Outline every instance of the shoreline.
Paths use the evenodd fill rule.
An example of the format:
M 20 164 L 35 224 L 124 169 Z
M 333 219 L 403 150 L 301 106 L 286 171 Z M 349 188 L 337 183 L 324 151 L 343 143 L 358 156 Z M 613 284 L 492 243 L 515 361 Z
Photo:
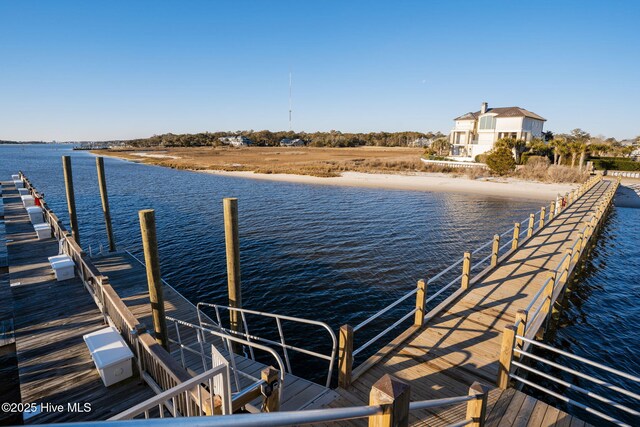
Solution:
M 563 183 L 546 183 L 520 180 L 515 178 L 492 178 L 470 179 L 466 177 L 458 177 L 443 173 L 417 172 L 409 174 L 369 173 L 357 172 L 342 172 L 341 177 L 320 177 L 308 175 L 284 174 L 267 174 L 244 171 L 200 170 L 185 168 L 189 171 L 236 178 L 284 182 L 312 185 L 321 185 L 368 188 L 374 189 L 453 193 L 464 194 L 505 199 L 529 201 L 549 201 L 555 199 L 558 194 L 564 194 L 576 188 L 579 184 Z M 169 167 L 160 165 L 146 163 L 143 156 L 135 160 L 110 154 L 93 152 L 90 154 L 114 158 L 124 161 L 162 167 Z
M 410 191 L 455 193 L 499 198 L 538 201 L 547 201 L 555 199 L 558 194 L 564 194 L 576 188 L 578 184 L 552 184 L 520 180 L 508 178 L 500 180 L 492 179 L 484 179 L 474 180 L 463 177 L 456 177 L 441 173 L 433 173 L 417 172 L 413 174 L 394 174 L 351 172 L 343 172 L 341 177 L 318 177 L 306 175 L 280 174 L 264 174 L 247 171 L 239 171 L 193 170 L 194 172 L 239 178 L 313 185 L 320 185 Z

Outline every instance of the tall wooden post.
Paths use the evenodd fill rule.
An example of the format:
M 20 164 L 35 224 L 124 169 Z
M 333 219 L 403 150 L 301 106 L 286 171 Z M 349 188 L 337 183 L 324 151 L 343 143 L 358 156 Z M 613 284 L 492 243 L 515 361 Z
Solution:
M 351 384 L 353 360 L 353 343 L 354 333 L 353 328 L 349 325 L 344 325 L 340 327 L 339 334 L 339 340 L 338 363 L 339 374 L 338 383 L 339 387 L 346 388 Z
M 407 427 L 409 423 L 410 384 L 388 374 L 387 373 L 372 386 L 370 393 L 369 406 L 381 405 L 383 408 L 383 413 L 378 415 L 371 416 L 368 423 L 369 427 Z
M 512 243 L 512 250 L 514 250 L 518 248 L 518 244 L 520 233 L 520 223 L 515 223 L 514 225 L 514 229 Z
M 510 379 L 509 378 L 513 356 L 513 352 L 515 341 L 515 327 L 512 325 L 508 325 L 504 327 L 499 360 L 497 386 L 503 389 L 508 388 Z
M 103 157 L 96 157 L 96 165 L 102 205 L 109 246 L 109 251 L 112 252 L 116 250 L 115 240 L 114 238 L 110 214 L 105 172 L 104 165 L 104 161 Z
M 555 210 L 556 204 L 554 201 L 551 201 L 549 209 L 549 221 L 550 221 L 554 218 L 555 214 Z
M 80 237 L 79 233 L 75 201 L 72 173 L 71 159 L 70 156 L 62 156 L 63 164 L 63 170 L 65 182 L 66 195 L 69 214 L 72 231 L 72 235 L 77 244 L 80 246 Z
M 527 232 L 527 236 L 528 238 L 532 237 L 535 224 L 535 214 L 530 214 Z
M 155 215 L 154 210 L 148 209 L 139 211 L 139 218 L 143 245 L 150 301 L 151 305 L 155 336 L 157 342 L 169 352 L 169 346 L 165 314 L 163 292 L 162 288 L 156 232 Z
M 225 198 L 223 201 L 224 221 L 226 252 L 228 287 L 229 307 L 242 308 L 241 274 L 240 269 L 239 239 L 238 224 L 238 202 L 237 198 Z M 241 314 L 237 311 L 229 310 L 231 331 L 242 332 Z M 238 347 L 234 344 L 234 348 Z
M 545 223 L 546 212 L 546 208 L 547 207 L 543 206 L 541 208 L 539 224 L 539 229 L 541 229 L 544 227 Z
M 467 289 L 469 288 L 471 269 L 471 252 L 465 252 L 464 254 L 462 270 L 461 287 L 463 289 Z
M 427 282 L 424 280 L 419 280 L 417 284 L 416 301 L 416 310 L 415 314 L 414 325 L 419 327 L 424 324 L 425 309 L 425 305 L 427 289 Z
M 474 382 L 469 389 L 469 395 L 477 396 L 474 400 L 469 400 L 467 404 L 466 419 L 472 421 L 466 426 L 477 427 L 483 427 L 485 424 L 488 392 L 490 391 L 489 387 L 478 382 Z
M 492 248 L 491 267 L 493 267 L 497 266 L 499 256 L 500 242 L 500 235 L 496 234 L 495 233 L 493 240 Z

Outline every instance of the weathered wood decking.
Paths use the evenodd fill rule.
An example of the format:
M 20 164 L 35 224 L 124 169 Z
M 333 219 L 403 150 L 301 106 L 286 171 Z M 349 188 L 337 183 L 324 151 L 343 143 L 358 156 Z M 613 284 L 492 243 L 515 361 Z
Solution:
M 58 242 L 54 239 L 38 240 L 17 192 L 11 183 L 5 183 L 3 196 L 9 269 L 10 291 L 14 306 L 15 341 L 19 371 L 20 389 L 23 403 L 47 403 L 64 405 L 64 411 L 44 413 L 26 419 L 25 423 L 35 423 L 92 420 L 102 420 L 154 395 L 152 391 L 135 378 L 109 387 L 104 387 L 82 338 L 84 334 L 103 328 L 103 317 L 79 278 L 56 283 L 47 258 L 58 253 Z M 75 403 L 91 403 L 91 412 L 77 413 L 68 411 L 66 404 Z
M 556 217 L 534 237 L 527 241 L 511 256 L 462 296 L 444 312 L 429 321 L 426 327 L 416 332 L 361 375 L 346 390 L 338 389 L 341 397 L 327 406 L 336 407 L 367 404 L 372 384 L 387 373 L 411 383 L 411 401 L 459 396 L 467 393 L 470 385 L 476 381 L 490 385 L 496 382 L 501 344 L 501 332 L 506 325 L 514 323 L 517 310 L 525 308 L 549 277 L 549 271 L 555 269 L 581 229 L 610 183 L 603 180 Z M 585 425 L 582 421 L 521 393 L 495 389 L 490 393 L 488 425 Z M 448 425 L 464 418 L 464 404 L 453 407 L 411 414 L 414 425 Z

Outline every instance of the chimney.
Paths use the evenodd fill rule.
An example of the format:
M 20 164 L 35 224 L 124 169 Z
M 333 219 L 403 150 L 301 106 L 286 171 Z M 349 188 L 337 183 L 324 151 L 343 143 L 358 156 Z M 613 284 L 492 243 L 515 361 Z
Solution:
M 488 107 L 488 103 L 487 102 L 483 102 L 481 105 L 480 115 L 481 114 L 485 114 L 486 112 Z

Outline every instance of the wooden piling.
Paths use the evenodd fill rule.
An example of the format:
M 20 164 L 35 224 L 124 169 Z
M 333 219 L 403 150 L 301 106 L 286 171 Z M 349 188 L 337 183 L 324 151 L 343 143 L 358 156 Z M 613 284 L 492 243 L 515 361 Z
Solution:
M 424 324 L 424 317 L 426 313 L 425 309 L 425 305 L 427 290 L 427 282 L 424 280 L 419 280 L 417 284 L 416 301 L 416 309 L 415 316 L 414 325 L 420 327 Z
M 72 235 L 77 244 L 80 246 L 80 237 L 77 218 L 72 172 L 71 160 L 70 156 L 62 156 L 63 164 L 63 169 L 67 201 L 68 209 L 72 231 Z
M 339 340 L 338 363 L 339 374 L 338 383 L 339 387 L 346 388 L 351 384 L 352 377 L 353 355 L 353 343 L 354 333 L 353 328 L 349 325 L 344 325 L 340 327 L 339 334 Z
M 513 359 L 513 352 L 515 341 L 515 335 L 516 331 L 514 325 L 508 325 L 504 327 L 499 360 L 497 386 L 503 389 L 508 388 L 510 380 L 509 376 L 511 368 L 511 364 Z
M 514 229 L 512 243 L 512 250 L 514 250 L 518 248 L 518 244 L 520 233 L 520 223 L 514 223 Z
M 164 306 L 164 301 L 160 271 L 155 219 L 155 212 L 151 209 L 139 211 L 139 216 L 147 277 L 150 301 L 151 305 L 155 336 L 157 342 L 169 352 L 169 346 Z
M 463 289 L 468 289 L 469 287 L 471 271 L 471 252 L 465 252 L 464 254 L 462 270 L 461 287 Z
M 500 244 L 500 235 L 496 234 L 495 233 L 493 240 L 492 248 L 491 267 L 496 267 L 498 263 Z
M 487 399 L 490 388 L 489 387 L 478 382 L 474 382 L 469 389 L 469 396 L 475 396 L 476 398 L 467 402 L 466 419 L 472 421 L 466 426 L 477 427 L 483 427 L 485 423 L 487 408 Z
M 242 308 L 241 274 L 240 269 L 239 239 L 238 226 L 238 202 L 237 198 L 225 198 L 223 201 L 224 221 L 226 252 L 228 287 L 229 307 Z M 241 314 L 237 311 L 229 310 L 231 330 L 240 333 L 242 332 Z M 238 350 L 236 345 L 234 345 L 234 349 Z
M 369 427 L 407 427 L 409 422 L 410 386 L 409 384 L 389 374 L 386 374 L 372 386 L 370 393 L 369 406 L 381 405 L 383 408 L 383 413 L 369 417 Z
M 115 240 L 114 238 L 111 220 L 106 181 L 103 157 L 96 157 L 96 163 L 99 186 L 105 223 L 109 246 L 109 251 L 112 252 L 116 250 Z

